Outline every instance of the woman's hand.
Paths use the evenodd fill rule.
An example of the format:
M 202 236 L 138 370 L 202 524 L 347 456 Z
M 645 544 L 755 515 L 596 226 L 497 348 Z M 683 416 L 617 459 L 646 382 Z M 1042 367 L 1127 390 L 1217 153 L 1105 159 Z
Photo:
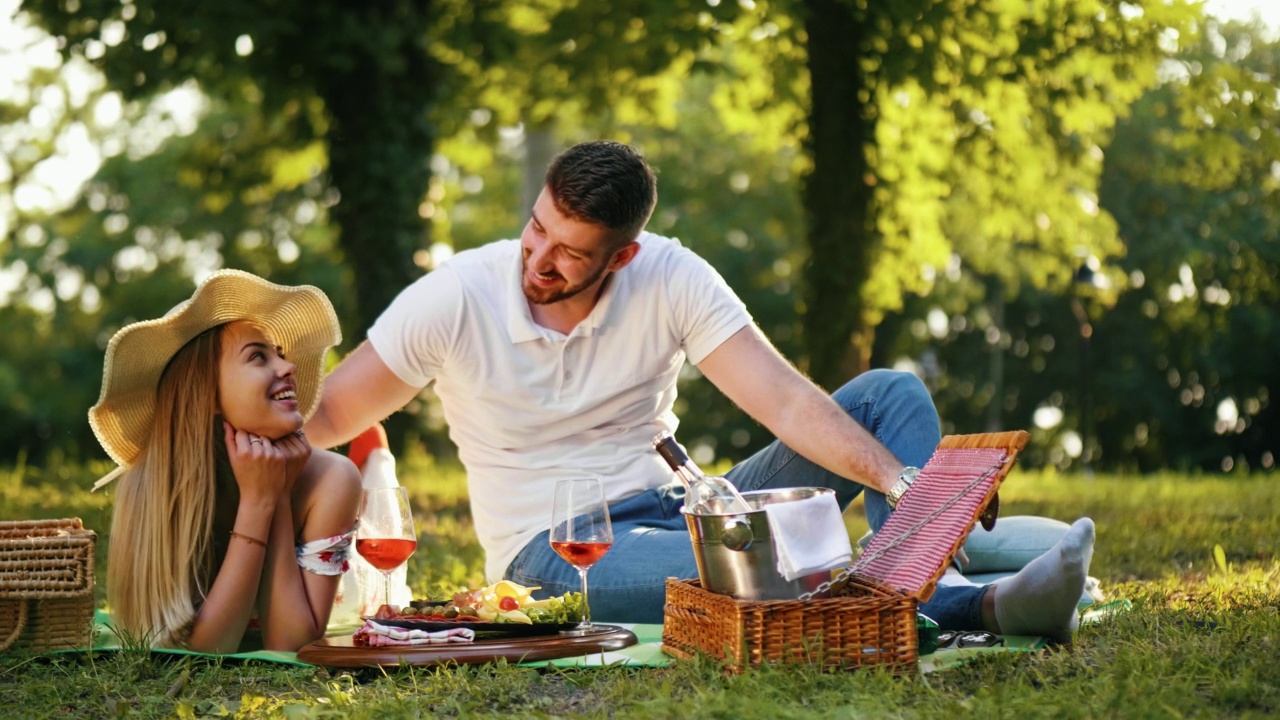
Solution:
M 262 578 L 272 556 L 293 552 L 292 539 L 278 540 L 273 533 L 277 509 L 288 496 L 286 489 L 286 455 L 268 439 L 237 429 L 224 419 L 223 426 L 226 451 L 239 492 L 239 499 L 225 557 L 199 610 L 187 644 L 188 648 L 205 652 L 234 652 L 240 643 L 262 586 Z
M 274 504 L 291 486 L 292 478 L 287 477 L 286 469 L 290 455 L 269 439 L 236 429 L 223 420 L 225 441 L 233 472 L 243 500 L 248 500 Z
M 284 455 L 285 461 L 285 481 L 287 490 L 291 491 L 298 477 L 310 458 L 312 449 L 302 430 L 298 430 L 294 433 L 278 439 L 274 442 L 274 447 Z

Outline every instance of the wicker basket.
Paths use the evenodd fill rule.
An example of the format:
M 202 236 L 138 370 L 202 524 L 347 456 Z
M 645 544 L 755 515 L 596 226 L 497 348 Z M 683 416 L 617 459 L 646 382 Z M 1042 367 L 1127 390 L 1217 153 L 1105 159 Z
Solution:
M 917 660 L 916 600 L 869 578 L 853 577 L 836 597 L 808 600 L 743 601 L 704 590 L 698 580 L 667 579 L 663 640 L 663 651 L 683 659 L 703 652 L 723 662 L 733 672 L 765 664 L 806 663 L 844 667 L 883 665 L 896 672 L 914 668 Z
M 745 601 L 706 591 L 698 580 L 667 579 L 662 643 L 665 652 L 681 659 L 702 653 L 721 661 L 731 673 L 764 664 L 803 663 L 842 668 L 880 666 L 895 672 L 915 671 L 918 658 L 917 604 L 930 598 L 937 581 L 979 517 L 995 497 L 998 487 L 1029 438 L 1025 431 L 946 437 L 916 483 L 925 483 L 946 473 L 944 450 L 1003 449 L 1004 463 L 990 468 L 981 480 L 958 492 L 966 498 L 959 522 L 950 517 L 956 535 L 921 551 L 919 542 L 910 547 L 911 532 L 893 537 L 894 528 L 913 524 L 932 500 L 928 489 L 917 491 L 915 484 L 858 562 L 848 580 L 833 586 L 830 597 L 806 600 Z M 900 572 L 909 565 L 914 571 Z
M 89 647 L 93 635 L 95 532 L 84 529 L 79 519 L 0 522 L 0 653 L 15 647 L 39 652 L 60 649 Z

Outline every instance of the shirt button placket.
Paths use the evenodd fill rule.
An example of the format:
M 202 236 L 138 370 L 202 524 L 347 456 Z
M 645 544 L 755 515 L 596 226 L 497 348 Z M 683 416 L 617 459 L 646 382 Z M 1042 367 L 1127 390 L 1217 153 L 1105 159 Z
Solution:
M 561 387 L 572 386 L 572 382 L 575 376 L 573 368 L 574 364 L 575 353 L 571 351 L 571 346 L 576 342 L 580 342 L 581 337 L 575 334 L 567 338 L 562 349 L 561 358 Z
M 558 360 L 558 367 L 557 400 L 561 399 L 564 387 L 571 374 L 566 369 L 566 351 L 570 340 L 567 338 L 559 344 Z

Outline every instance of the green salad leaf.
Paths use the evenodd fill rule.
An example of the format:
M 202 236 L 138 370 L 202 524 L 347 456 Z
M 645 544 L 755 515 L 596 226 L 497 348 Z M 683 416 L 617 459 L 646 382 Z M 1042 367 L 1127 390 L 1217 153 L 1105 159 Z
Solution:
M 536 624 L 558 624 L 577 623 L 582 620 L 582 596 L 580 592 L 569 592 L 562 596 L 551 598 L 545 605 L 524 610 L 525 614 Z

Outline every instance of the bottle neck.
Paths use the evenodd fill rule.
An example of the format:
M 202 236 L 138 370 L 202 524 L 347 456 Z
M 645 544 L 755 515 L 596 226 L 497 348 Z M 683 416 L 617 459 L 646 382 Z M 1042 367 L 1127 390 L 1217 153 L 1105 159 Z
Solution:
M 692 489 L 696 485 L 703 483 L 706 476 L 702 473 L 698 467 L 690 462 L 673 468 L 676 475 L 688 489 Z
M 686 472 L 695 477 L 704 477 L 705 475 L 697 465 L 692 460 L 687 453 L 676 441 L 674 437 L 668 434 L 664 434 L 655 440 L 654 447 L 659 454 L 676 473 Z
M 688 455 L 669 433 L 663 433 L 654 439 L 653 446 L 668 464 L 689 492 L 684 506 L 695 514 L 716 514 L 749 512 L 750 508 L 733 486 L 723 478 L 707 476 Z

